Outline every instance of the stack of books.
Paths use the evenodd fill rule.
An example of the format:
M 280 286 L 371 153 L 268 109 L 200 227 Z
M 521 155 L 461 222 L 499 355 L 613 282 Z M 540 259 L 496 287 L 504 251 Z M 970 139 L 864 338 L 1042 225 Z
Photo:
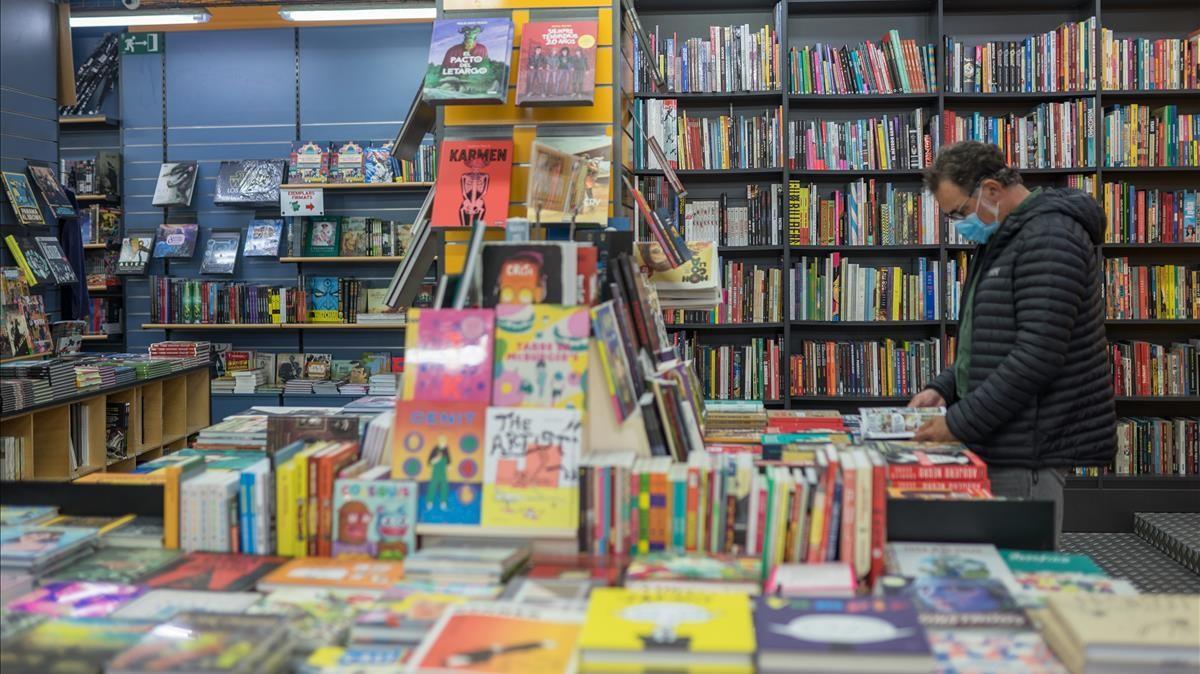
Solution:
M 206 341 L 166 341 L 150 344 L 149 351 L 151 358 L 164 358 L 182 360 L 184 369 L 197 366 L 210 364 L 211 343 Z
M 398 380 L 401 375 L 394 373 L 380 373 L 370 377 L 368 388 L 368 395 L 375 396 L 394 396 L 397 390 Z
M 42 379 L 33 379 L 17 377 L 10 377 L 4 370 L 3 365 L 0 365 L 0 395 L 0 410 L 7 414 L 31 406 L 49 402 L 54 398 L 49 382 Z
M 530 548 L 522 546 L 439 545 L 425 547 L 405 558 L 405 576 L 407 580 L 428 584 L 434 587 L 463 585 L 490 586 L 502 585 L 529 560 Z
M 210 379 L 210 392 L 214 394 L 231 394 L 235 392 L 236 385 L 236 381 L 232 375 L 225 375 Z
M 74 394 L 76 387 L 74 365 L 74 361 L 67 358 L 52 358 L 47 360 L 37 361 L 20 361 L 0 364 L 0 379 L 20 379 L 41 380 L 47 383 L 52 397 L 57 398 L 68 396 Z M 34 394 L 39 392 L 37 387 Z
M 99 531 L 93 528 L 57 526 L 33 524 L 4 526 L 0 531 L 0 571 L 29 573 L 37 576 L 47 574 L 93 552 Z
M 266 416 L 258 415 L 247 415 L 245 416 L 232 416 L 200 431 L 193 446 L 197 449 L 216 450 L 261 450 L 266 447 L 268 422 Z
M 314 386 L 322 380 L 299 378 L 286 380 L 283 391 L 284 395 L 308 395 L 314 393 Z
M 233 377 L 235 384 L 233 391 L 235 393 L 254 393 L 260 385 L 264 384 L 265 378 L 265 372 L 261 369 L 254 369 L 234 373 Z
M 1108 596 L 1089 594 L 1059 594 L 1048 599 L 1046 609 L 1035 614 L 1042 623 L 1047 642 L 1071 672 L 1100 671 L 1106 669 L 1114 671 L 1186 671 L 1200 668 L 1200 656 L 1196 636 L 1200 631 L 1200 595 L 1172 595 Z

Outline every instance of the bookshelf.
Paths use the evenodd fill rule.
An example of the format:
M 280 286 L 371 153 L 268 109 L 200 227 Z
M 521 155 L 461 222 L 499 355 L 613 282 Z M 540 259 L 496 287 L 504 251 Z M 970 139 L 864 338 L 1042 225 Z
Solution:
M 711 0 L 682 7 L 660 0 L 634 1 L 642 25 L 648 35 L 658 26 L 663 34 L 707 39 L 707 26 L 749 23 L 752 30 L 771 23 L 778 29 L 784 69 L 788 47 L 816 44 L 848 45 L 877 40 L 891 28 L 920 45 L 932 43 L 936 50 L 937 91 L 927 93 L 869 94 L 795 94 L 788 91 L 672 94 L 664 91 L 634 92 L 633 81 L 626 83 L 628 101 L 675 98 L 679 110 L 718 110 L 725 114 L 781 104 L 785 120 L 820 118 L 849 120 L 922 108 L 941 117 L 945 111 L 1024 114 L 1039 104 L 1085 99 L 1094 107 L 1097 121 L 1096 166 L 1020 169 L 1028 186 L 1065 186 L 1069 175 L 1091 175 L 1100 187 L 1107 180 L 1128 181 L 1139 188 L 1196 189 L 1200 167 L 1106 167 L 1103 108 L 1116 104 L 1177 105 L 1181 113 L 1200 113 L 1200 90 L 1152 90 L 1106 89 L 1098 72 L 1094 86 L 1080 91 L 997 93 L 945 92 L 945 35 L 973 44 L 991 40 L 1016 40 L 1095 16 L 1097 50 L 1101 49 L 1100 29 L 1110 29 L 1120 38 L 1183 37 L 1200 25 L 1200 15 L 1194 3 L 1160 0 L 1133 2 L 1110 0 L 785 0 L 786 18 L 776 26 L 772 16 L 773 3 Z M 706 344 L 741 344 L 751 337 L 773 338 L 782 329 L 785 358 L 795 354 L 801 340 L 842 340 L 937 338 L 944 346 L 957 332 L 957 321 L 947 318 L 945 297 L 941 316 L 931 321 L 834 322 L 789 320 L 779 325 L 726 326 L 685 323 L 666 326 Z M 823 196 L 859 177 L 893 182 L 900 189 L 920 190 L 921 170 L 818 171 L 783 168 L 778 170 L 676 171 L 692 198 L 710 198 L 721 189 L 733 196 L 749 181 L 815 183 Z M 866 263 L 904 265 L 921 256 L 939 262 L 943 274 L 948 259 L 975 246 L 946 243 L 946 221 L 941 218 L 939 244 L 882 246 L 793 246 L 720 251 L 721 257 L 751 257 L 789 270 L 799 257 L 838 253 Z M 1200 335 L 1200 320 L 1109 320 L 1105 324 L 1110 337 L 1167 343 Z M 1104 243 L 1098 250 L 1106 257 L 1128 256 L 1131 264 L 1195 264 L 1200 246 L 1196 243 Z M 1195 413 L 1196 396 L 1176 398 L 1121 396 L 1116 399 L 1118 415 L 1175 416 Z M 904 404 L 909 396 L 881 397 L 786 395 L 785 407 L 816 407 L 852 411 L 861 404 Z M 639 179 L 663 175 L 661 171 L 627 169 Z M 790 372 L 784 367 L 783 390 L 791 392 Z M 785 273 L 785 308 L 792 303 Z M 780 226 L 787 241 L 787 215 Z
M 318 188 L 324 190 L 377 191 L 400 190 L 419 190 L 431 188 L 434 183 L 430 182 L 395 182 L 385 183 L 328 183 L 296 184 L 292 183 L 280 185 L 282 189 L 309 189 Z

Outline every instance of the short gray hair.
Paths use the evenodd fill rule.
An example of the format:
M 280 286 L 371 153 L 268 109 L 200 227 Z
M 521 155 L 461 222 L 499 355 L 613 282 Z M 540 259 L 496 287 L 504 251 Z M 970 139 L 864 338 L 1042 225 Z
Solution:
M 994 179 L 1006 186 L 1024 182 L 1018 171 L 1007 164 L 1000 148 L 994 144 L 984 143 L 967 139 L 941 148 L 932 166 L 925 169 L 923 175 L 924 187 L 931 192 L 936 191 L 941 182 L 947 180 L 961 188 L 966 192 L 973 192 L 982 181 L 988 179 Z

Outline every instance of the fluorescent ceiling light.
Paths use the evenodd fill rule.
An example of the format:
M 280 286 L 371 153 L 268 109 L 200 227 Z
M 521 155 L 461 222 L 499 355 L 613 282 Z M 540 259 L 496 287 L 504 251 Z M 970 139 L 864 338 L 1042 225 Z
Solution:
M 75 14 L 70 17 L 70 28 L 94 27 L 148 26 L 194 24 L 207 22 L 212 18 L 207 10 L 174 10 L 160 12 L 138 11 L 131 11 L 111 13 L 85 13 Z
M 279 14 L 285 21 L 302 22 L 345 22 L 391 20 L 419 20 L 436 18 L 436 8 L 432 6 L 422 7 L 389 7 L 383 6 L 373 7 L 351 6 L 344 7 L 330 6 L 312 6 L 280 9 Z

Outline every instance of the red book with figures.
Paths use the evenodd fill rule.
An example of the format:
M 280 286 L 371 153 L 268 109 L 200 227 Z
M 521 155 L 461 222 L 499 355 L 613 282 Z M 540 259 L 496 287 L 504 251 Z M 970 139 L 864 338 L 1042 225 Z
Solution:
M 488 226 L 503 227 L 508 217 L 513 145 L 512 139 L 500 140 L 443 140 L 439 157 L 438 175 L 430 224 L 435 227 L 460 226 L 469 227 L 479 220 Z
M 595 69 L 598 23 L 591 21 L 529 22 L 523 27 L 517 83 L 516 103 L 520 106 L 593 104 L 596 75 Z
M 161 588 L 231 592 L 253 589 L 258 580 L 285 562 L 284 558 L 276 557 L 198 552 L 187 554 L 177 563 L 147 579 L 142 584 L 155 588 Z

